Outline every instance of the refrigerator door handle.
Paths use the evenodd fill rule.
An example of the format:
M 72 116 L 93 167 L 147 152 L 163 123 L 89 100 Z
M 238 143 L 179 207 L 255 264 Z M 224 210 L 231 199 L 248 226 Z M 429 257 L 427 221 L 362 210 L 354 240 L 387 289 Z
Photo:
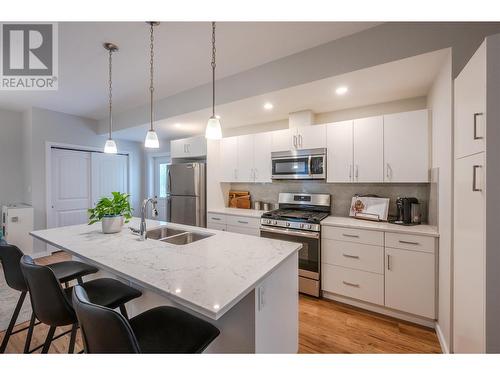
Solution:
M 167 222 L 171 222 L 171 202 L 172 200 L 170 195 L 167 195 L 166 210 L 166 220 Z
M 167 194 L 170 194 L 171 190 L 171 173 L 170 168 L 168 168 L 167 185 Z

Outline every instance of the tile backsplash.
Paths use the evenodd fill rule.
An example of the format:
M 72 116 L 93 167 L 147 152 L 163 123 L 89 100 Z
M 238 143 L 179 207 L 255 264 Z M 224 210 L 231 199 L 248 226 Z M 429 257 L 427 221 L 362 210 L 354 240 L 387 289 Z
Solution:
M 396 198 L 405 196 L 417 198 L 422 205 L 422 218 L 424 222 L 427 222 L 429 208 L 430 184 L 425 183 L 413 184 L 408 183 L 402 184 L 377 184 L 367 183 L 345 184 L 326 183 L 317 181 L 275 181 L 277 182 L 263 184 L 253 183 L 232 183 L 229 187 L 233 190 L 241 190 L 250 192 L 252 201 L 259 201 L 273 203 L 277 203 L 279 192 L 293 192 L 330 194 L 332 198 L 332 215 L 337 216 L 348 216 L 351 199 L 355 194 L 363 195 L 368 194 L 375 194 L 381 197 L 390 198 L 389 215 L 396 215 Z

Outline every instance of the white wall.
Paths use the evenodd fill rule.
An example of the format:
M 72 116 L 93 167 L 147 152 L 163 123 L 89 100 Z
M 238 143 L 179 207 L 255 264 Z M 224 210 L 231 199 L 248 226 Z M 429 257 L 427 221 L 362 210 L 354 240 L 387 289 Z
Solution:
M 97 125 L 96 121 L 66 114 L 37 108 L 33 108 L 26 118 L 31 117 L 31 125 L 25 124 L 25 135 L 24 144 L 27 146 L 31 145 L 31 160 L 24 163 L 32 172 L 27 172 L 26 191 L 31 191 L 31 200 L 35 213 L 35 229 L 41 229 L 46 227 L 46 183 L 45 179 L 46 147 L 46 142 L 54 142 L 80 146 L 95 147 L 102 148 L 106 138 L 96 134 Z M 132 198 L 131 202 L 135 212 L 139 212 L 139 203 L 143 195 L 144 167 L 143 148 L 141 143 L 135 142 L 117 141 L 118 150 L 124 152 L 130 152 L 130 190 Z M 45 252 L 45 246 L 41 243 L 35 240 L 35 252 Z
M 452 122 L 453 104 L 452 63 L 451 50 L 435 80 L 434 84 L 428 96 L 428 107 L 431 111 L 432 123 L 432 166 L 437 172 L 437 199 L 438 203 L 437 220 L 440 235 L 439 246 L 439 274 L 438 285 L 439 289 L 438 312 L 438 325 L 437 330 L 442 344 L 448 350 L 452 350 L 452 265 L 453 211 L 453 126 Z
M 24 198 L 22 191 L 23 182 L 24 178 L 22 166 L 23 155 L 22 142 L 22 113 L 0 109 L 0 205 L 3 204 L 17 202 L 22 202 Z

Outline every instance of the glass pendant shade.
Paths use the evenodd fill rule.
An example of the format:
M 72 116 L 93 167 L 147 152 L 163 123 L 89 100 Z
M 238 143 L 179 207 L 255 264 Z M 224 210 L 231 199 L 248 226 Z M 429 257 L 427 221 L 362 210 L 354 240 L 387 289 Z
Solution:
M 221 125 L 219 119 L 213 116 L 211 117 L 210 117 L 207 123 L 205 137 L 208 139 L 221 139 L 222 137 Z
M 145 147 L 148 148 L 153 148 L 158 149 L 159 147 L 159 141 L 156 132 L 153 130 L 149 130 L 147 133 L 145 140 Z
M 111 139 L 108 139 L 105 144 L 104 149 L 104 153 L 111 154 L 116 154 L 117 152 L 117 147 L 115 141 Z

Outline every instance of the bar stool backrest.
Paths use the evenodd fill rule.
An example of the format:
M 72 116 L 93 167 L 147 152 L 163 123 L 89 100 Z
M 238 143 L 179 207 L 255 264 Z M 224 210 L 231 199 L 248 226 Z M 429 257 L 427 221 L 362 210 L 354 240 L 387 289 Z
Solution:
M 27 284 L 32 305 L 35 315 L 41 322 L 54 327 L 67 325 L 76 323 L 76 316 L 74 310 L 66 296 L 58 280 L 51 269 L 45 266 L 35 264 L 31 257 L 24 255 L 20 260 L 21 269 Z
M 121 353 L 140 353 L 140 349 L 136 338 L 130 325 L 122 315 L 112 309 L 91 303 L 83 287 L 78 285 L 73 288 L 72 298 L 73 304 L 78 320 L 81 331 L 86 353 L 98 353 L 102 354 Z
M 0 260 L 2 264 L 6 282 L 9 287 L 22 292 L 27 290 L 27 286 L 20 267 L 20 259 L 24 254 L 17 246 L 13 245 L 4 244 L 0 244 Z

